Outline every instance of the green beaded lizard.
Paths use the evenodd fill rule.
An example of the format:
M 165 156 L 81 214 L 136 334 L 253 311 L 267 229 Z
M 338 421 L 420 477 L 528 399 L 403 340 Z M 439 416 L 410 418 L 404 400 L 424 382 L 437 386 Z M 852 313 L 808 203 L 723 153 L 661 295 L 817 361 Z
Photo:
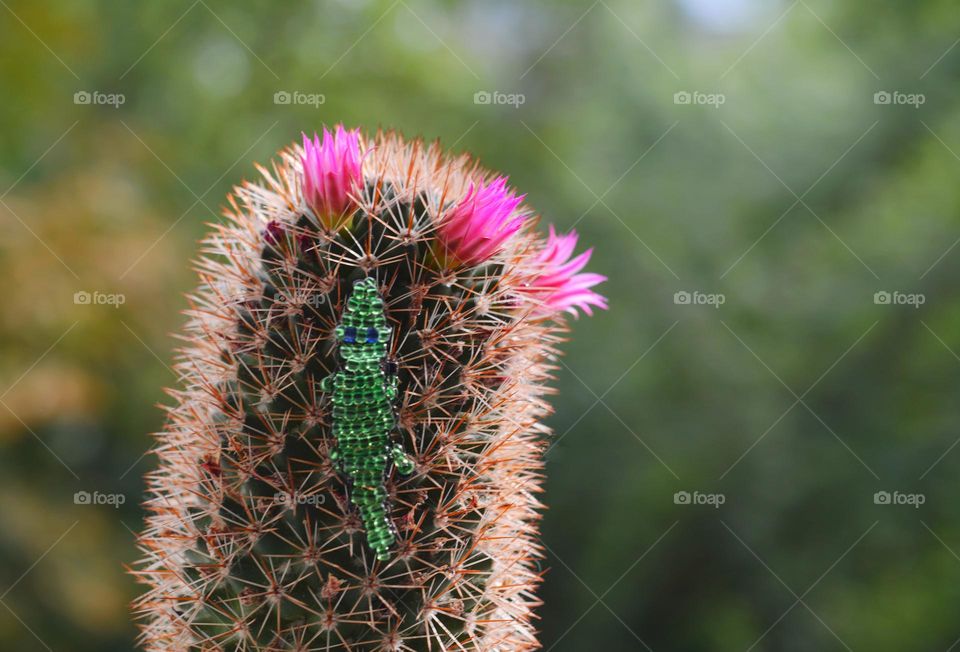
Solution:
M 404 476 L 415 469 L 415 463 L 390 436 L 396 424 L 393 405 L 397 392 L 396 369 L 388 370 L 387 354 L 392 329 L 386 322 L 382 299 L 378 295 L 376 282 L 370 277 L 356 281 L 336 332 L 343 369 L 325 379 L 321 389 L 331 394 L 333 427 L 336 446 L 330 454 L 348 480 L 351 502 L 359 511 L 366 534 L 367 543 L 381 562 L 390 559 L 389 550 L 397 537 L 389 516 L 385 483 L 390 461 Z

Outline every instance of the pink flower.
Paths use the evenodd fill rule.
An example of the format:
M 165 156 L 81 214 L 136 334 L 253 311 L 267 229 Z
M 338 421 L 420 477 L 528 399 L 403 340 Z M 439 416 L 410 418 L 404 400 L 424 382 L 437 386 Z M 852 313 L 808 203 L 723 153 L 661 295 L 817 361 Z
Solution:
M 579 237 L 575 231 L 559 236 L 555 232 L 554 227 L 550 225 L 547 243 L 534 262 L 538 270 L 524 290 L 540 302 L 538 310 L 539 314 L 548 314 L 565 311 L 577 316 L 580 308 L 588 315 L 592 315 L 591 305 L 607 310 L 607 299 L 590 289 L 590 288 L 608 279 L 604 276 L 592 273 L 578 273 L 587 265 L 592 253 L 592 248 L 571 259 Z
M 516 196 L 506 185 L 507 177 L 499 177 L 488 184 L 478 187 L 471 183 L 466 196 L 452 208 L 439 225 L 437 235 L 440 247 L 436 253 L 442 264 L 453 264 L 477 265 L 487 260 L 497 252 L 505 242 L 522 227 L 524 219 L 522 215 L 515 215 L 515 211 L 526 195 Z
M 304 133 L 303 138 L 303 195 L 307 204 L 321 222 L 330 229 L 346 223 L 342 218 L 354 206 L 350 194 L 356 191 L 363 181 L 361 163 L 359 130 L 345 130 L 342 125 L 337 125 L 333 135 L 324 127 L 322 143 L 315 133 L 312 142 Z

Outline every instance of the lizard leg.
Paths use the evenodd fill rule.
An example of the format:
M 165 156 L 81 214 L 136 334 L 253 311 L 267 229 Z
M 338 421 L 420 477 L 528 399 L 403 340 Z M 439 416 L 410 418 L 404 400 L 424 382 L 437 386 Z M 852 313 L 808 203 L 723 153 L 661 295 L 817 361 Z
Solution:
M 322 379 L 320 384 L 320 388 L 323 393 L 331 394 L 334 391 L 336 379 L 339 374 L 338 372 L 329 375 Z
M 394 464 L 399 472 L 403 475 L 408 475 L 414 471 L 416 467 L 415 461 L 405 453 L 402 447 L 398 444 L 392 444 L 389 449 L 389 453 Z
M 320 384 L 320 388 L 323 393 L 330 395 L 332 401 L 332 395 L 335 390 L 336 380 L 339 373 L 335 372 L 322 379 Z M 334 444 L 329 451 L 329 458 L 342 472 L 342 464 L 341 453 L 337 444 Z

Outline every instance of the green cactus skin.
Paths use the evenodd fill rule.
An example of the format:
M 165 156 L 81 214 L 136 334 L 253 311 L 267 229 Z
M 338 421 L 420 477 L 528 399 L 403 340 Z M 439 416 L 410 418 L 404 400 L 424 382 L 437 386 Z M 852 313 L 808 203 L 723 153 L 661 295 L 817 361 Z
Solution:
M 355 283 L 340 325 L 336 329 L 340 355 L 344 362 L 344 368 L 324 381 L 323 390 L 331 393 L 333 432 L 338 446 L 330 454 L 349 481 L 351 503 L 359 510 L 366 533 L 367 543 L 381 561 L 390 560 L 389 549 L 396 540 L 395 530 L 388 517 L 386 479 L 389 461 L 393 463 L 401 474 L 408 475 L 416 466 L 399 445 L 391 442 L 390 434 L 395 427 L 393 403 L 397 393 L 397 377 L 385 372 L 391 329 L 387 324 L 382 302 L 373 278 L 367 278 Z

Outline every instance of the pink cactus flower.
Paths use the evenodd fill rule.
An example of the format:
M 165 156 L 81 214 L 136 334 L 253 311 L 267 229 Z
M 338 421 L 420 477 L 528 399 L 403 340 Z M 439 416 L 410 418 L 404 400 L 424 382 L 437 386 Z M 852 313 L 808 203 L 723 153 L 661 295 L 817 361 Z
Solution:
M 342 125 L 337 125 L 333 134 L 324 127 L 322 143 L 315 133 L 312 142 L 304 133 L 303 138 L 303 196 L 309 208 L 326 227 L 334 229 L 350 221 L 343 216 L 354 207 L 350 196 L 362 183 L 362 177 L 359 130 L 345 130 Z
M 486 261 L 498 251 L 504 243 L 523 226 L 524 216 L 514 213 L 526 195 L 517 196 L 507 186 L 507 177 L 499 177 L 489 183 L 478 187 L 471 183 L 465 197 L 451 209 L 439 226 L 437 236 L 439 244 L 437 255 L 443 265 L 459 264 L 476 265 Z
M 579 273 L 588 263 L 592 253 L 592 248 L 571 259 L 578 240 L 578 235 L 574 230 L 567 234 L 558 236 L 553 226 L 550 226 L 547 243 L 536 259 L 536 264 L 539 270 L 529 283 L 525 290 L 540 302 L 537 312 L 544 315 L 565 311 L 577 317 L 579 308 L 588 315 L 592 315 L 591 306 L 607 309 L 607 299 L 590 289 L 594 286 L 608 279 L 604 276 L 592 273 Z

